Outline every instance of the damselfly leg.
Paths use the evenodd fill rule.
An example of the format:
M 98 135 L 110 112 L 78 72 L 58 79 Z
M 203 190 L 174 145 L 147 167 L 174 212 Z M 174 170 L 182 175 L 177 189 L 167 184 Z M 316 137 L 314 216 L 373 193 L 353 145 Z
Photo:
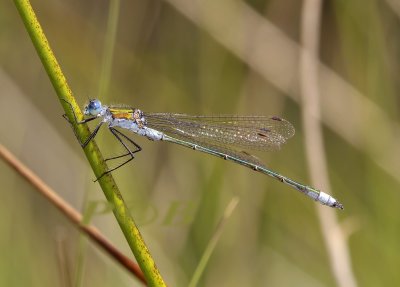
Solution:
M 95 181 L 97 181 L 105 175 L 123 166 L 129 162 L 133 159 L 134 159 L 134 154 L 141 151 L 143 149 L 131 139 L 116 129 L 112 127 L 108 127 L 110 131 L 114 136 L 121 144 L 125 149 L 127 153 L 120 155 L 104 159 L 106 160 L 104 161 L 109 161 L 129 156 L 129 158 L 125 161 L 115 167 L 111 168 L 99 176 Z M 133 144 L 136 149 L 132 151 L 124 142 L 121 138 L 121 136 L 132 144 Z
M 123 133 L 112 127 L 108 127 L 111 132 L 117 139 L 126 150 L 128 152 L 125 154 L 109 158 L 108 158 L 104 161 L 108 161 L 129 156 L 130 156 L 130 158 L 124 162 L 113 168 L 107 171 L 106 173 L 108 173 L 117 169 L 121 167 L 131 161 L 134 157 L 134 153 L 140 152 L 142 149 L 140 146 L 127 136 L 123 134 Z M 120 136 L 121 136 L 127 140 L 132 144 L 135 146 L 136 150 L 132 151 L 123 141 Z
M 88 144 L 96 135 L 101 126 L 104 122 L 100 122 L 96 127 L 94 130 L 86 140 L 82 142 L 75 129 L 72 122 L 69 119 L 66 114 L 62 114 L 63 117 L 72 127 L 75 135 L 82 148 L 85 148 Z M 72 112 L 76 123 L 79 124 L 83 124 L 94 120 L 98 118 L 98 117 L 95 116 L 78 121 L 77 117 L 75 113 L 71 103 L 64 99 L 61 99 L 65 102 L 70 106 Z

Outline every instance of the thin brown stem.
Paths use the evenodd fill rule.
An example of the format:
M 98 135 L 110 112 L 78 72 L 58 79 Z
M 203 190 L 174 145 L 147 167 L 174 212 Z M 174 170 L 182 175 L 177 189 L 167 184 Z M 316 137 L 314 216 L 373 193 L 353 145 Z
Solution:
M 73 224 L 87 235 L 90 239 L 96 243 L 108 254 L 123 266 L 126 270 L 132 274 L 143 283 L 147 285 L 143 274 L 138 265 L 122 253 L 109 241 L 102 235 L 98 229 L 91 225 L 84 225 L 82 222 L 82 215 L 59 196 L 45 183 L 40 178 L 21 162 L 9 151 L 5 147 L 0 144 L 0 157 L 29 182 L 42 195 L 69 219 Z
M 321 117 L 319 82 L 319 51 L 321 20 L 322 0 L 304 0 L 303 5 L 301 23 L 301 39 L 302 45 L 299 70 L 302 119 L 304 130 L 304 136 L 307 159 L 311 177 L 313 184 L 321 188 L 331 195 L 326 154 L 324 144 Z M 357 284 L 351 268 L 351 259 L 346 237 L 338 221 L 336 213 L 332 210 L 327 209 L 316 206 L 322 232 L 326 245 L 333 273 L 336 279 L 338 286 L 355 287 Z

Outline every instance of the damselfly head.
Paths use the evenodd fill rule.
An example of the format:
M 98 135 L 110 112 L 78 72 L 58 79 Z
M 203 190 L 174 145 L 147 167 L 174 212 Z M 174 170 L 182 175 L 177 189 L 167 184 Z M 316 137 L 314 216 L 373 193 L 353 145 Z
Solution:
M 102 106 L 100 101 L 96 99 L 91 99 L 93 100 L 89 100 L 89 102 L 84 108 L 84 114 L 87 115 L 96 116 L 101 113 L 102 109 Z

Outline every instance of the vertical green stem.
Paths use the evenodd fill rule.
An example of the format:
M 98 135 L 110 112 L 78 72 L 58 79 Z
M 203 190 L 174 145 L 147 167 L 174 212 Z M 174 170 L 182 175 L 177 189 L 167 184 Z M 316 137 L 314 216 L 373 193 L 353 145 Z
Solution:
M 86 139 L 89 135 L 89 128 L 85 125 L 76 125 L 73 111 L 79 119 L 82 118 L 82 114 L 75 100 L 59 65 L 52 51 L 44 33 L 29 1 L 27 0 L 14 0 L 16 6 L 38 54 L 69 120 L 73 123 L 75 129 L 78 137 Z M 149 286 L 166 286 L 146 246 L 138 229 L 133 220 L 118 188 L 111 174 L 107 174 L 99 180 L 100 185 L 109 203 L 114 207 L 113 212 L 135 257 L 145 276 L 147 282 Z M 93 140 L 84 150 L 87 158 L 97 178 L 107 170 L 107 166 L 95 142 Z M 64 100 L 72 105 L 67 104 Z

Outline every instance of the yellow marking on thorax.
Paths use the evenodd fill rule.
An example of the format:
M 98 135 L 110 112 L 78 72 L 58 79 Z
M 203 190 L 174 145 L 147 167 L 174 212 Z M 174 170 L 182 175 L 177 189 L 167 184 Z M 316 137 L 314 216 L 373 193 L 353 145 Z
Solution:
M 132 120 L 133 118 L 133 110 L 131 109 L 113 109 L 111 108 L 109 109 L 113 117 L 114 118 L 121 119 L 125 119 Z

